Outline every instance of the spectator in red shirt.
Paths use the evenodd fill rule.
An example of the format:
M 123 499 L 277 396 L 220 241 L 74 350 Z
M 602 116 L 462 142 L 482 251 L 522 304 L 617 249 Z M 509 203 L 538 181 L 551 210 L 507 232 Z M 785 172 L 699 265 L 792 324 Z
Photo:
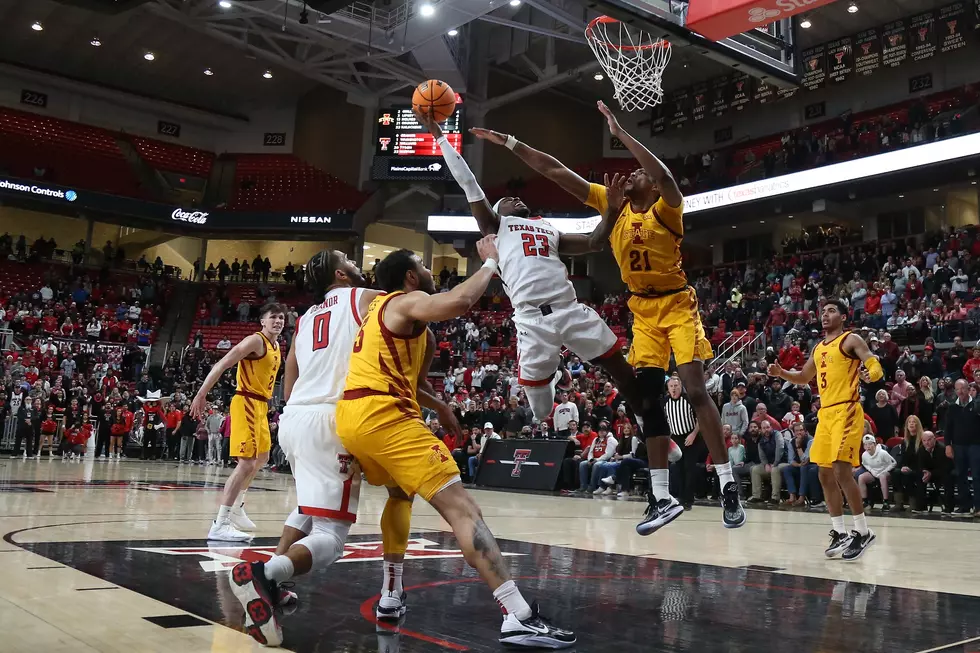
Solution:
M 799 347 L 786 338 L 777 356 L 779 364 L 784 369 L 799 369 L 806 360 Z
M 968 382 L 972 382 L 975 377 L 975 373 L 980 369 L 980 347 L 974 347 L 971 358 L 964 364 L 962 372 L 963 376 Z
M 183 417 L 183 413 L 175 403 L 170 403 L 169 408 L 165 414 L 167 458 L 175 461 L 179 459 L 179 434 L 177 430 Z
M 777 304 L 770 312 L 768 322 L 771 327 L 772 340 L 777 348 L 782 344 L 785 332 L 785 327 L 787 320 L 787 314 L 785 310 L 782 306 Z
M 57 435 L 58 423 L 55 418 L 53 405 L 48 405 L 45 416 L 41 424 L 40 437 L 40 444 L 38 450 L 39 454 L 43 452 L 46 441 L 48 445 L 48 454 L 49 458 L 53 456 L 52 448 L 54 447 Z
M 596 436 L 590 421 L 583 421 L 580 432 L 576 420 L 571 420 L 568 425 L 570 434 L 567 439 L 574 445 L 574 455 L 563 460 L 562 465 L 562 474 L 563 488 L 573 490 L 577 488 L 577 475 L 579 463 L 582 459 L 582 453 L 588 450 Z
M 774 431 L 778 431 L 782 428 L 780 422 L 769 414 L 768 415 L 767 405 L 761 402 L 756 405 L 755 411 L 750 421 L 760 424 L 765 421 L 768 421 L 772 427 Z
M 45 333 L 52 334 L 56 332 L 58 328 L 58 319 L 51 311 L 47 311 L 41 321 L 42 325 L 42 329 Z

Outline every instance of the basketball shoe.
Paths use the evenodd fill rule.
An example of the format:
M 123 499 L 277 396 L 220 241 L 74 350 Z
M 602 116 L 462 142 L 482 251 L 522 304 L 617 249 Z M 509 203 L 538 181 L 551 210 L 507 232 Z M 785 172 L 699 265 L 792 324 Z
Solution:
M 745 524 L 746 516 L 739 497 L 738 483 L 734 482 L 728 482 L 722 490 L 721 504 L 723 508 L 723 523 L 726 528 L 737 528 Z
M 229 575 L 229 579 L 233 592 L 245 611 L 245 632 L 262 645 L 269 646 L 279 646 L 282 642 L 282 631 L 277 616 L 280 589 L 276 582 L 265 577 L 263 562 L 244 562 L 235 566 Z
M 242 542 L 250 541 L 253 536 L 238 529 L 229 521 L 223 521 L 220 523 L 213 521 L 207 539 L 210 541 L 219 541 Z
M 229 515 L 232 525 L 236 528 L 243 531 L 249 530 L 253 530 L 257 527 L 249 518 L 245 512 L 243 503 L 231 510 Z
M 672 522 L 684 512 L 683 506 L 672 496 L 658 500 L 653 497 L 652 493 L 648 493 L 648 505 L 643 518 L 636 528 L 637 533 L 644 536 L 649 535 Z
M 854 561 L 861 557 L 864 553 L 874 542 L 876 538 L 875 532 L 869 529 L 867 533 L 863 535 L 856 531 L 852 531 L 848 545 L 841 555 L 841 558 L 846 561 Z
M 376 612 L 376 616 L 379 620 L 390 621 L 396 621 L 406 613 L 407 609 L 406 603 L 407 593 L 403 591 L 399 596 L 393 592 L 385 591 L 381 595 Z
M 576 637 L 573 632 L 559 628 L 549 623 L 547 619 L 540 615 L 538 603 L 534 602 L 531 606 L 532 613 L 530 617 L 524 620 L 519 619 L 514 615 L 509 613 L 503 617 L 499 642 L 507 646 L 534 648 L 561 649 L 573 646 L 576 642 Z
M 830 544 L 825 550 L 825 554 L 827 558 L 834 558 L 838 557 L 850 546 L 851 536 L 845 533 L 841 533 L 835 530 L 830 530 Z

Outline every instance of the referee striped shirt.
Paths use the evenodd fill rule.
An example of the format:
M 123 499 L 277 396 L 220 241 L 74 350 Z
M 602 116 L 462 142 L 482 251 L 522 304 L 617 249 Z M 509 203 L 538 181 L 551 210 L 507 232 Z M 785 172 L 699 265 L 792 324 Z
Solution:
M 696 423 L 696 415 L 692 406 L 683 394 L 676 399 L 672 398 L 668 393 L 664 400 L 664 408 L 671 435 L 674 436 L 686 436 L 693 431 Z

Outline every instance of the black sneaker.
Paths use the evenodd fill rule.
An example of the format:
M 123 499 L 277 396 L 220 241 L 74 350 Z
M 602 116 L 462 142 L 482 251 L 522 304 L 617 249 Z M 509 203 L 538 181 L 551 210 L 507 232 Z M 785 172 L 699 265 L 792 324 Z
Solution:
M 508 614 L 504 617 L 501 627 L 499 642 L 505 646 L 533 648 L 560 649 L 571 647 L 576 643 L 576 637 L 573 632 L 559 628 L 549 623 L 547 619 L 540 615 L 538 603 L 534 602 L 531 606 L 532 613 L 530 617 L 522 621 L 512 614 Z
M 831 541 L 829 546 L 825 550 L 825 554 L 827 558 L 835 558 L 841 556 L 843 552 L 850 546 L 851 536 L 845 533 L 841 533 L 831 529 L 830 534 Z
M 888 512 L 891 510 L 891 506 L 889 502 L 887 500 L 883 502 L 881 509 L 882 512 Z
M 275 647 L 282 643 L 282 632 L 276 614 L 281 593 L 278 584 L 264 576 L 264 562 L 243 562 L 234 567 L 229 576 L 231 587 L 235 595 L 245 610 L 245 632 L 262 645 Z
M 743 525 L 746 519 L 745 513 L 740 501 L 737 483 L 733 481 L 726 484 L 722 492 L 721 504 L 723 508 L 723 523 L 726 528 L 737 528 Z
M 861 557 L 864 553 L 874 542 L 876 538 L 875 534 L 870 528 L 867 534 L 862 535 L 856 531 L 852 531 L 849 544 L 841 556 L 844 561 L 854 561 Z
M 669 497 L 658 501 L 649 503 L 642 520 L 636 527 L 637 533 L 644 536 L 649 535 L 672 522 L 684 512 L 683 506 L 673 497 Z

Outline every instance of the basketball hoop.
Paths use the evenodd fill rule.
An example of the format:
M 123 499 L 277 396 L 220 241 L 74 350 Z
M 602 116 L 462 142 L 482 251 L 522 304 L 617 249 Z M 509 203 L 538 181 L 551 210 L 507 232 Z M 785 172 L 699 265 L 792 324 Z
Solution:
M 669 41 L 659 38 L 654 38 L 648 33 L 635 29 L 631 32 L 629 27 L 617 19 L 606 16 L 599 16 L 591 21 L 585 31 L 585 36 L 594 54 L 613 84 L 615 92 L 614 97 L 625 111 L 641 110 L 659 104 L 663 98 L 663 92 L 661 87 L 662 75 L 670 58 L 671 48 Z

